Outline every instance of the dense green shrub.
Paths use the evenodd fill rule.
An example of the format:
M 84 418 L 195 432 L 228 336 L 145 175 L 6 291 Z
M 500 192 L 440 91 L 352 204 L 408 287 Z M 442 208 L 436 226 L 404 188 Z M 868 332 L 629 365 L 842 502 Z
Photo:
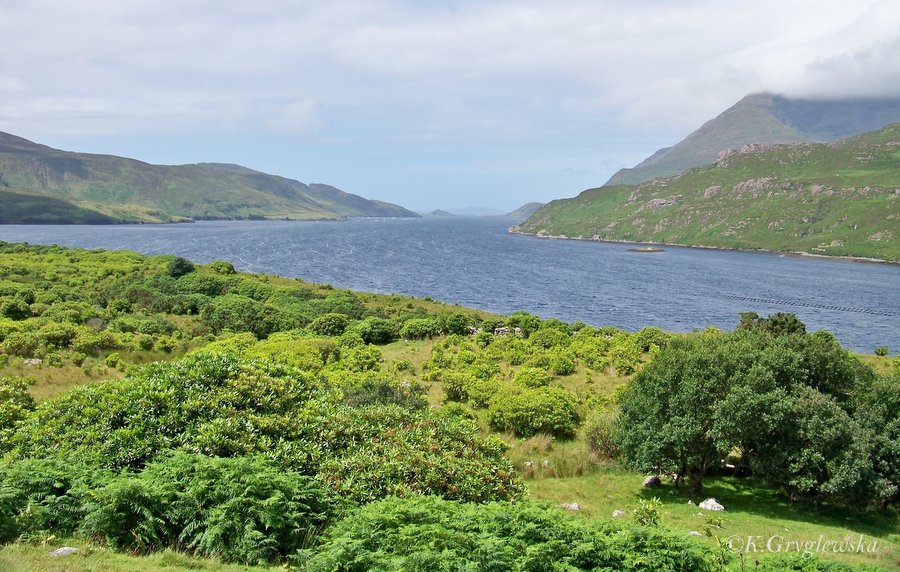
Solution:
M 344 333 L 349 323 L 349 319 L 346 315 L 337 313 L 327 313 L 315 318 L 307 327 L 314 334 L 326 336 L 339 336 Z
M 323 524 L 330 510 L 323 490 L 315 479 L 282 469 L 267 460 L 258 457 L 216 458 L 184 453 L 173 453 L 156 460 L 135 476 L 117 478 L 93 492 L 81 529 L 90 536 L 103 539 L 114 547 L 143 552 L 170 546 L 183 546 L 199 554 L 247 564 L 274 563 L 308 543 Z
M 452 401 L 468 402 L 474 407 L 485 407 L 489 401 L 499 390 L 499 384 L 493 379 L 485 379 L 477 377 L 468 371 L 447 371 L 441 373 L 440 377 L 445 393 L 445 399 Z
M 365 501 L 393 494 L 435 494 L 467 500 L 513 499 L 523 491 L 508 460 L 503 458 L 503 442 L 477 437 L 477 426 L 465 419 L 446 418 L 431 411 L 391 405 L 342 405 L 343 394 L 325 386 L 318 376 L 268 359 L 243 359 L 227 354 L 198 353 L 174 362 L 149 364 L 121 379 L 80 388 L 41 405 L 18 425 L 11 453 L 14 458 L 39 457 L 52 450 L 58 455 L 84 459 L 102 467 L 140 469 L 161 452 L 179 448 L 212 456 L 265 455 L 287 469 L 319 476 L 330 490 L 354 501 Z
M 402 339 L 421 339 L 430 338 L 436 335 L 439 331 L 439 327 L 436 321 L 431 318 L 413 318 L 406 321 L 400 330 L 399 334 Z
M 227 330 L 237 333 L 248 331 L 260 337 L 264 337 L 273 332 L 282 329 L 290 329 L 291 324 L 285 323 L 284 317 L 278 309 L 264 304 L 249 297 L 233 294 L 228 294 L 214 299 L 204 310 L 202 316 L 205 323 L 216 332 Z
M 174 257 L 168 262 L 166 269 L 168 275 L 173 278 L 177 278 L 186 275 L 195 271 L 194 265 L 189 261 L 181 257 Z
M 15 320 L 23 320 L 31 316 L 32 312 L 28 303 L 18 297 L 8 296 L 0 299 L 0 316 Z
M 518 385 L 528 388 L 534 388 L 543 387 L 549 385 L 551 378 L 545 370 L 539 368 L 529 367 L 522 367 L 513 375 L 513 381 Z
M 395 324 L 390 320 L 371 316 L 354 324 L 352 330 L 358 334 L 366 344 L 385 344 L 393 340 L 396 334 L 395 329 Z
M 541 433 L 564 437 L 574 435 L 579 419 L 573 395 L 563 390 L 555 388 L 540 388 L 513 391 L 509 390 L 500 392 L 491 399 L 488 411 L 491 425 L 496 429 L 502 431 L 513 431 L 519 436 L 526 437 Z
M 236 271 L 234 267 L 230 262 L 220 260 L 216 260 L 206 265 L 209 269 L 217 274 L 224 275 L 228 275 L 235 274 Z
M 700 572 L 713 570 L 709 551 L 685 538 L 653 528 L 583 519 L 540 504 L 525 502 L 479 505 L 463 504 L 430 497 L 404 499 L 387 499 L 356 510 L 341 520 L 328 531 L 324 544 L 320 548 L 300 552 L 295 560 L 307 571 L 358 570 L 389 572 L 401 570 L 488 570 L 503 572 L 564 570 L 569 571 L 590 570 Z
M 199 272 L 191 272 L 178 278 L 175 286 L 178 292 L 184 294 L 200 294 L 212 297 L 224 294 L 228 290 L 229 284 L 229 280 L 216 274 L 212 274 Z
M 0 458 L 8 450 L 11 437 L 18 423 L 31 411 L 35 408 L 35 402 L 27 391 L 28 383 L 22 379 L 5 377 L 0 377 Z

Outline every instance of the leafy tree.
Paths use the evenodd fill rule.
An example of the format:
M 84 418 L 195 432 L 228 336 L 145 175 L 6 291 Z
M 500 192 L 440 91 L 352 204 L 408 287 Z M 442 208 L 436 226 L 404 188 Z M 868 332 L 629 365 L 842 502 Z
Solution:
M 175 257 L 167 263 L 166 271 L 169 276 L 173 278 L 178 278 L 195 271 L 194 265 L 189 261 L 181 257 Z
M 491 426 L 500 431 L 513 431 L 519 436 L 526 437 L 541 433 L 564 437 L 574 435 L 579 421 L 579 416 L 575 407 L 575 400 L 573 395 L 561 389 L 544 387 L 542 388 L 500 392 L 491 399 L 488 411 Z

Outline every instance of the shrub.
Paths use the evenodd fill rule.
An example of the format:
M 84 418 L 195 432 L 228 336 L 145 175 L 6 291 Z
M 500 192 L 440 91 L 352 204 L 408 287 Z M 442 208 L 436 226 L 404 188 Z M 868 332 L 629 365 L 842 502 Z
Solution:
M 183 276 L 195 271 L 194 265 L 189 261 L 181 257 L 175 257 L 168 262 L 166 269 L 168 276 L 175 278 Z
M 270 461 L 252 457 L 226 459 L 176 452 L 156 460 L 135 476 L 116 479 L 92 494 L 88 512 L 81 527 L 88 535 L 103 539 L 113 547 L 144 552 L 168 546 L 183 546 L 205 556 L 216 556 L 228 561 L 250 564 L 276 563 L 311 540 L 323 525 L 329 510 L 322 487 L 312 478 L 282 469 Z
M 876 356 L 883 357 L 887 357 L 889 353 L 889 350 L 887 346 L 880 346 L 875 348 L 874 353 Z
M 406 321 L 399 332 L 400 337 L 404 339 L 421 339 L 430 338 L 437 334 L 439 330 L 438 325 L 434 319 L 428 318 L 413 318 Z
M 674 572 L 705 572 L 715 570 L 709 550 L 681 536 L 651 528 L 589 520 L 534 502 L 466 504 L 429 497 L 404 499 L 386 499 L 351 512 L 333 526 L 319 548 L 298 553 L 297 560 L 310 572 L 341 570 L 474 570 L 521 571 L 565 570 L 569 571 L 612 570 L 627 572 L 666 570 Z
M 20 298 L 16 297 L 7 297 L 0 299 L 0 316 L 15 320 L 23 320 L 31 316 L 32 312 L 29 304 Z
M 636 523 L 643 526 L 654 526 L 658 525 L 660 517 L 659 511 L 662 505 L 660 498 L 654 497 L 651 500 L 639 499 L 639 503 L 632 511 L 632 515 Z
M 25 418 L 27 414 L 35 408 L 35 402 L 27 391 L 28 383 L 21 379 L 16 378 L 0 377 L 0 456 L 8 450 L 11 438 L 17 425 Z
M 541 388 L 516 391 L 508 391 L 499 393 L 491 399 L 489 409 L 489 419 L 492 426 L 499 431 L 513 431 L 519 436 L 526 437 L 541 433 L 545 433 L 561 437 L 565 437 L 574 435 L 579 419 L 573 396 L 567 392 L 554 388 Z
M 220 260 L 216 260 L 206 265 L 209 269 L 217 274 L 224 275 L 230 275 L 236 273 L 234 266 L 229 262 Z
M 349 319 L 346 315 L 337 313 L 326 313 L 314 319 L 307 327 L 314 334 L 326 336 L 339 336 L 344 333 L 349 323 Z
M 545 370 L 539 368 L 529 367 L 522 367 L 514 374 L 513 381 L 517 384 L 527 388 L 534 388 L 543 387 L 549 385 L 551 379 Z
M 394 323 L 387 319 L 375 317 L 368 317 L 356 323 L 353 327 L 354 332 L 358 334 L 366 344 L 385 344 L 390 342 L 394 338 L 395 332 Z
M 570 375 L 576 371 L 576 365 L 575 360 L 571 354 L 559 352 L 554 354 L 551 358 L 550 363 L 550 367 L 554 374 L 562 376 Z
M 621 457 L 621 450 L 616 441 L 616 414 L 604 412 L 588 418 L 582 427 L 581 436 L 589 451 L 598 458 L 611 460 Z

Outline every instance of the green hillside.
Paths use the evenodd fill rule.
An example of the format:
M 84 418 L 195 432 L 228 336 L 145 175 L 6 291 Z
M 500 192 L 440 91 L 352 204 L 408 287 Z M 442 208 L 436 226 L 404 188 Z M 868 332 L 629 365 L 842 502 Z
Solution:
M 658 179 L 635 186 L 615 186 L 590 189 L 574 198 L 552 201 L 512 231 L 547 236 L 813 253 L 823 255 L 868 257 L 895 261 L 900 260 L 900 244 L 897 221 L 900 216 L 900 123 L 877 131 L 831 144 L 799 144 L 768 146 L 748 146 L 725 154 L 716 164 L 693 169 L 672 178 Z
M 900 99 L 853 99 L 829 101 L 795 99 L 764 93 L 747 96 L 717 117 L 707 122 L 676 145 L 658 151 L 633 168 L 620 170 L 604 185 L 638 184 L 655 178 L 677 175 L 690 168 L 715 163 L 719 151 L 730 148 L 738 148 L 746 144 L 775 144 L 805 142 L 830 142 L 874 130 L 888 124 L 900 121 Z
M 61 151 L 0 132 L 0 187 L 49 197 L 75 204 L 80 208 L 111 215 L 107 210 L 115 210 L 113 217 L 132 222 L 168 222 L 181 219 L 337 219 L 355 216 L 418 216 L 397 205 L 364 199 L 327 185 L 307 185 L 298 181 L 256 171 L 241 166 L 212 163 L 174 166 L 153 165 L 129 158 Z M 11 218 L 4 205 L 3 219 Z

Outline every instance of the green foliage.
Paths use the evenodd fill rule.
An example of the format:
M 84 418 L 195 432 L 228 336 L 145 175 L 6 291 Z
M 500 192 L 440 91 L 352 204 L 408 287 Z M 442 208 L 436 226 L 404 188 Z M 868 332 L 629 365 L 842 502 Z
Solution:
M 15 320 L 24 320 L 32 315 L 31 307 L 25 301 L 18 297 L 7 296 L 7 297 L 0 298 L 0 316 Z
M 27 393 L 28 383 L 21 379 L 16 378 L 0 377 L 0 458 L 9 449 L 11 437 L 17 426 L 35 407 L 34 399 Z
M 320 383 L 318 376 L 269 359 L 242 359 L 226 354 L 198 353 L 175 362 L 150 364 L 117 381 L 96 384 L 70 392 L 55 400 L 43 403 L 21 423 L 13 441 L 13 458 L 41 457 L 48 452 L 82 459 L 103 467 L 140 469 L 164 451 L 180 448 L 211 456 L 264 455 L 288 469 L 319 476 L 331 490 L 352 501 L 366 501 L 392 494 L 437 494 L 459 499 L 478 500 L 514 498 L 523 492 L 509 463 L 502 456 L 503 444 L 476 436 L 477 426 L 463 419 L 443 417 L 412 404 L 422 403 L 415 387 L 398 385 L 392 401 L 404 406 L 367 402 L 364 392 L 357 393 L 353 405 L 341 404 L 344 395 Z M 370 396 L 381 391 L 376 384 Z
M 660 509 L 662 504 L 659 498 L 655 497 L 649 500 L 643 499 L 639 499 L 639 503 L 632 511 L 632 516 L 637 524 L 644 526 L 655 526 L 659 524 L 660 514 Z
M 231 275 L 236 273 L 234 266 L 229 262 L 220 260 L 216 260 L 206 265 L 209 269 L 217 274 L 224 275 Z
M 874 353 L 876 356 L 883 357 L 887 357 L 889 354 L 889 350 L 887 346 L 879 346 L 874 349 Z
M 539 368 L 529 367 L 522 367 L 514 374 L 513 381 L 518 385 L 528 388 L 533 388 L 544 387 L 550 384 L 551 379 L 545 370 Z
M 434 319 L 430 318 L 413 318 L 406 321 L 400 330 L 399 334 L 401 338 L 409 340 L 414 339 L 421 339 L 430 338 L 436 335 L 439 331 L 440 327 Z
M 179 278 L 195 271 L 194 265 L 189 261 L 181 257 L 173 257 L 167 265 L 166 270 L 168 275 L 173 278 Z
M 891 425 L 887 411 L 862 413 L 863 408 L 854 409 L 853 402 L 866 394 L 874 379 L 871 371 L 858 364 L 828 333 L 775 335 L 754 327 L 731 334 L 673 340 L 630 384 L 620 399 L 620 414 L 616 436 L 628 462 L 635 470 L 672 472 L 686 477 L 699 489 L 705 474 L 735 449 L 753 472 L 797 498 L 828 499 L 844 502 L 861 498 L 883 503 L 896 485 L 896 474 L 887 468 L 883 474 L 873 472 L 872 442 Z
M 396 335 L 394 322 L 386 319 L 371 316 L 354 324 L 353 328 L 353 332 L 359 335 L 365 344 L 384 344 L 390 342 Z
M 337 313 L 327 313 L 315 318 L 307 327 L 314 334 L 326 336 L 339 336 L 344 333 L 349 323 L 349 319 L 346 315 Z
M 112 546 L 139 552 L 146 552 L 168 546 L 183 546 L 199 554 L 247 564 L 259 564 L 277 562 L 304 545 L 323 526 L 329 510 L 324 491 L 314 479 L 279 468 L 270 461 L 256 457 L 225 459 L 175 452 L 156 460 L 135 476 L 116 478 L 93 493 L 81 529 L 90 536 L 103 539 Z
M 202 316 L 204 321 L 213 331 L 218 332 L 222 331 L 241 332 L 249 331 L 259 337 L 263 337 L 279 329 L 287 329 L 283 323 L 284 317 L 278 309 L 264 304 L 248 297 L 234 294 L 228 294 L 215 299 L 205 308 Z
M 707 562 L 707 551 L 683 538 L 651 528 L 640 528 L 583 519 L 540 504 L 528 502 L 476 505 L 456 503 L 429 497 L 408 499 L 386 499 L 354 511 L 330 529 L 322 546 L 315 551 L 302 551 L 296 558 L 306 571 L 353 570 L 389 571 L 400 570 L 486 570 L 505 571 L 584 570 L 653 571 L 660 570 L 702 572 L 714 569 Z
M 760 329 L 775 335 L 780 335 L 801 334 L 806 333 L 806 326 L 792 313 L 785 313 L 781 312 L 771 315 L 766 318 L 760 318 L 756 312 L 744 312 L 740 314 L 739 329 Z
M 621 457 L 622 452 L 617 443 L 615 432 L 617 428 L 617 413 L 602 412 L 589 417 L 584 423 L 580 435 L 589 451 L 598 458 L 608 460 L 613 460 Z
M 575 435 L 579 417 L 575 405 L 575 399 L 571 394 L 561 389 L 544 387 L 544 388 L 502 391 L 491 399 L 488 411 L 491 426 L 500 431 L 513 431 L 519 436 L 526 437 L 541 433 L 564 437 Z

